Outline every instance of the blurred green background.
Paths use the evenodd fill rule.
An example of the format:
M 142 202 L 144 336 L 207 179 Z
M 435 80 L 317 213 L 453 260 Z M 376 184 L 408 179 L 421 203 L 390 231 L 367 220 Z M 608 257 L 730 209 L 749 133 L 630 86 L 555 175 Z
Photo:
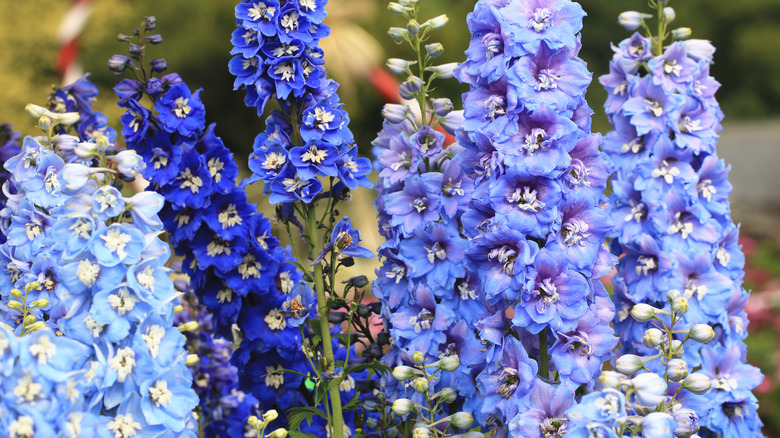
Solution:
M 693 28 L 693 38 L 710 39 L 717 49 L 712 75 L 723 84 L 717 96 L 726 115 L 725 129 L 720 145 L 721 155 L 734 165 L 731 179 L 735 187 L 732 199 L 735 221 L 741 222 L 748 259 L 748 285 L 755 290 L 748 309 L 753 319 L 749 359 L 764 370 L 768 378 L 759 391 L 768 436 L 780 436 L 780 418 L 772 414 L 780 405 L 780 347 L 776 333 L 780 328 L 780 194 L 780 174 L 775 170 L 780 157 L 780 95 L 780 0 L 671 0 L 677 13 L 676 26 Z M 105 66 L 112 53 L 124 53 L 127 46 L 114 40 L 118 32 L 130 33 L 146 15 L 155 15 L 165 43 L 149 50 L 148 59 L 167 58 L 170 72 L 178 72 L 192 89 L 203 88 L 208 120 L 217 123 L 216 132 L 236 154 L 239 165 L 244 166 L 255 135 L 265 128 L 253 109 L 243 106 L 244 92 L 232 90 L 233 79 L 227 69 L 236 0 L 95 0 L 90 18 L 81 35 L 80 64 L 102 90 L 97 109 L 107 115 L 117 129 L 121 112 L 111 89 L 118 80 Z M 370 145 L 381 125 L 380 109 L 384 103 L 372 82 L 386 57 L 409 57 L 407 47 L 395 45 L 386 35 L 387 27 L 403 25 L 401 19 L 386 12 L 385 0 L 330 0 L 328 22 L 334 34 L 323 43 L 329 75 L 343 84 L 340 91 L 362 154 L 370 156 Z M 0 0 L 0 122 L 9 121 L 25 134 L 33 134 L 32 121 L 22 110 L 28 102 L 43 104 L 52 85 L 61 85 L 55 70 L 58 50 L 57 31 L 71 2 L 64 0 Z M 608 62 L 612 55 L 610 47 L 631 34 L 616 24 L 618 13 L 627 10 L 647 11 L 646 0 L 581 0 L 586 13 L 581 54 L 596 78 L 608 72 Z M 427 17 L 446 12 L 451 24 L 436 35 L 446 48 L 441 62 L 461 61 L 470 36 L 464 20 L 475 2 L 460 0 L 425 0 L 423 10 Z M 365 189 L 355 193 L 358 210 L 349 213 L 371 247 L 379 244 L 374 216 L 367 207 L 373 193 Z M 595 81 L 587 96 L 594 111 L 594 131 L 607 132 L 609 128 L 601 106 L 607 94 Z M 436 94 L 456 101 L 465 89 L 453 80 L 440 82 Z M 251 196 L 268 212 L 256 185 Z M 371 266 L 360 266 L 361 272 L 371 272 Z

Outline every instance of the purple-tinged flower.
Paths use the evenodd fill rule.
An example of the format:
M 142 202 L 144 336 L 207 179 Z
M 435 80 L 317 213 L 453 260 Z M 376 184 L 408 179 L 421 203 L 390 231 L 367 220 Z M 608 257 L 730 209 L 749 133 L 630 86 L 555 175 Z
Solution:
M 513 418 L 519 413 L 532 407 L 529 395 L 537 383 L 536 375 L 538 368 L 536 361 L 530 359 L 523 345 L 516 339 L 510 336 L 504 339 L 503 343 L 497 346 L 496 356 L 477 377 L 477 384 L 481 392 L 485 397 L 481 410 L 483 414 L 490 414 L 500 412 L 504 418 Z
M 678 91 L 676 92 L 684 93 L 689 85 L 693 80 L 698 66 L 696 62 L 687 56 L 687 50 L 684 42 L 675 42 L 665 49 L 663 54 L 648 61 L 648 67 L 654 84 L 661 85 L 669 92 Z
M 575 404 L 574 394 L 576 386 L 566 381 L 553 385 L 539 381 L 535 385 L 530 398 L 530 407 L 520 412 L 510 420 L 509 431 L 515 436 L 521 436 L 529 438 L 561 438 L 567 434 L 569 423 L 566 411 Z
M 560 375 L 580 384 L 592 384 L 600 370 L 601 364 L 612 356 L 612 350 L 618 342 L 618 338 L 614 336 L 612 329 L 597 318 L 596 307 L 592 307 L 582 317 L 574 330 L 557 332 L 556 335 L 557 339 L 550 351 L 552 361 Z
M 172 133 L 177 132 L 183 136 L 188 137 L 195 135 L 202 130 L 205 124 L 205 109 L 199 97 L 201 89 L 192 94 L 186 84 L 181 83 L 172 86 L 169 90 L 156 101 L 154 106 L 159 114 L 159 120 L 162 125 L 167 131 Z
M 576 34 L 582 29 L 582 19 L 586 15 L 581 6 L 577 3 L 566 0 L 533 0 L 526 2 L 511 2 L 499 11 L 504 26 L 503 31 L 511 37 L 512 44 L 507 45 L 506 52 L 513 57 L 519 57 L 528 53 L 533 54 L 538 52 L 543 41 L 551 49 L 574 49 L 577 44 Z
M 638 134 L 643 135 L 655 131 L 664 131 L 671 126 L 671 121 L 679 119 L 678 112 L 685 101 L 684 97 L 667 91 L 660 85 L 654 84 L 651 77 L 630 78 L 629 87 L 632 97 L 627 99 L 621 110 L 631 117 L 631 122 L 636 128 Z
M 440 195 L 437 193 L 439 188 L 434 186 L 435 182 L 431 181 L 434 175 L 430 173 L 410 178 L 406 181 L 401 191 L 388 194 L 385 201 L 386 212 L 392 215 L 390 224 L 394 226 L 401 226 L 402 233 L 406 236 L 414 235 L 420 224 L 437 220 L 439 216 Z
M 413 279 L 425 278 L 425 283 L 433 288 L 437 287 L 451 290 L 456 279 L 466 274 L 463 263 L 465 257 L 466 241 L 460 237 L 457 228 L 450 224 L 433 223 L 419 229 L 415 238 L 401 241 L 399 256 L 406 264 L 409 269 L 409 277 Z
M 446 340 L 445 330 L 454 324 L 456 317 L 449 308 L 438 303 L 429 289 L 421 283 L 411 292 L 412 302 L 409 306 L 392 314 L 389 319 L 395 331 L 396 343 L 403 343 L 405 349 L 410 352 L 421 351 L 428 354 L 434 354 L 439 350 L 439 345 Z
M 500 227 L 494 231 L 482 234 L 467 251 L 467 256 L 475 266 L 470 270 L 477 273 L 485 293 L 485 299 L 490 302 L 505 297 L 509 300 L 518 299 L 520 291 L 526 284 L 530 276 L 530 268 L 539 250 L 537 243 L 527 241 L 524 235 L 513 229 Z

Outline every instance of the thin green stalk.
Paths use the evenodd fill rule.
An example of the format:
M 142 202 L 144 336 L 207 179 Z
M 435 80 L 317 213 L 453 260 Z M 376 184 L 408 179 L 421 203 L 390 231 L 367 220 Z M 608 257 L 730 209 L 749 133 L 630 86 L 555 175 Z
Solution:
M 549 362 L 548 345 L 547 334 L 546 329 L 541 331 L 539 335 L 540 347 L 539 375 L 547 380 L 549 377 Z
M 322 265 L 318 263 L 313 266 L 315 289 L 317 296 L 318 312 L 324 356 L 324 371 L 333 371 L 335 363 L 328 317 L 330 309 L 326 297 Z M 341 401 L 338 385 L 333 390 L 331 381 L 328 386 L 328 393 L 331 404 L 331 424 L 333 432 L 332 437 L 337 438 L 343 437 L 344 425 Z M 310 245 L 314 257 L 322 251 L 322 244 L 317 227 L 316 214 L 316 208 L 313 204 L 308 206 L 306 211 L 307 231 L 310 238 Z

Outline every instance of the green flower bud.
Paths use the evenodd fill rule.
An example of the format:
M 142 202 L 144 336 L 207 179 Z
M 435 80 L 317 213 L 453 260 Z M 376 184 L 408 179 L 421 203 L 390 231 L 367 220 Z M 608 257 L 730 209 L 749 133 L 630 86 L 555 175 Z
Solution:
M 438 398 L 444 402 L 448 404 L 454 402 L 457 398 L 457 392 L 452 388 L 447 387 L 438 392 L 431 397 L 435 399 Z
M 415 378 L 413 385 L 414 388 L 416 392 L 423 394 L 428 392 L 429 390 L 429 380 L 424 377 L 420 377 L 416 379 Z
M 8 307 L 11 309 L 18 310 L 22 311 L 24 307 L 22 303 L 18 301 L 13 300 L 9 300 L 8 305 Z
M 615 369 L 620 373 L 629 376 L 644 368 L 643 359 L 637 355 L 629 354 L 625 354 L 617 359 L 616 362 Z
M 288 435 L 288 431 L 283 428 L 279 428 L 268 434 L 267 435 L 268 438 L 286 438 Z
M 262 414 L 263 422 L 268 423 L 278 418 L 278 413 L 276 410 L 272 409 Z
M 23 322 L 25 326 L 29 326 L 35 323 L 37 320 L 35 316 L 31 314 L 29 314 L 24 318 Z
M 406 28 L 410 35 L 415 35 L 419 32 L 420 28 L 420 26 L 418 22 L 414 19 L 410 19 L 408 23 L 407 24 L 407 28 Z
M 10 293 L 13 297 L 21 299 L 22 297 L 23 299 L 23 293 L 19 289 L 13 288 Z
M 667 23 L 671 23 L 676 18 L 676 14 L 673 8 L 669 7 L 665 7 L 663 10 L 663 14 L 664 18 Z
M 459 365 L 459 357 L 456 355 L 451 355 L 449 356 L 445 356 L 440 362 L 439 367 L 443 370 L 448 372 L 452 372 L 458 369 Z
M 642 340 L 644 345 L 649 348 L 655 348 L 659 346 L 663 342 L 664 338 L 664 334 L 659 329 L 655 328 L 651 328 L 646 331 L 644 335 Z
M 45 322 L 41 321 L 38 321 L 26 327 L 30 331 L 36 331 L 42 329 L 46 327 Z
M 675 40 L 684 40 L 689 38 L 692 34 L 692 29 L 687 27 L 680 27 L 682 28 L 675 29 L 671 31 L 672 38 Z
M 689 373 L 687 363 L 680 359 L 672 359 L 667 363 L 666 370 L 666 377 L 670 380 L 674 382 L 678 382 L 682 380 L 687 377 Z
M 176 328 L 178 328 L 180 332 L 189 332 L 197 330 L 199 327 L 199 323 L 196 321 L 188 321 L 188 322 L 181 324 Z
M 388 9 L 391 13 L 399 15 L 405 15 L 409 10 L 409 8 L 397 3 L 392 2 L 388 4 Z
M 44 308 L 49 306 L 49 300 L 46 298 L 41 298 L 30 303 L 30 307 L 31 309 L 40 308 Z
M 433 18 L 425 22 L 422 26 L 428 26 L 432 30 L 438 30 L 442 28 L 447 24 L 449 20 L 447 15 L 443 14 Z
M 423 364 L 425 361 L 425 357 L 423 353 L 419 351 L 416 351 L 412 356 L 412 361 L 416 364 Z
M 674 299 L 671 305 L 673 311 L 678 315 L 682 315 L 688 312 L 689 308 L 689 303 L 687 299 L 683 297 L 679 297 Z
M 437 42 L 438 43 L 432 43 L 425 46 L 426 52 L 431 58 L 434 58 L 439 56 L 444 53 L 444 48 L 442 44 Z
M 199 356 L 196 354 L 188 354 L 186 358 L 186 360 L 185 364 L 190 367 L 193 366 L 199 362 L 200 360 Z
M 388 29 L 388 34 L 397 44 L 402 42 L 409 37 L 409 32 L 405 29 L 396 27 L 392 27 Z
M 428 428 L 424 427 L 418 427 L 413 430 L 413 433 L 412 438 L 429 438 L 430 436 L 430 432 Z

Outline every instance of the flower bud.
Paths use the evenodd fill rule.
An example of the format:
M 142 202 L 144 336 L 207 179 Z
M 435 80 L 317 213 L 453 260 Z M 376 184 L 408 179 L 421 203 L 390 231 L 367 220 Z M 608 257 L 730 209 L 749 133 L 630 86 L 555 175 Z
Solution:
M 391 58 L 386 61 L 386 66 L 392 73 L 397 74 L 402 74 L 407 72 L 410 66 L 416 63 L 416 62 L 409 61 L 397 58 Z
M 436 115 L 440 117 L 444 117 L 452 111 L 454 107 L 452 101 L 446 98 L 436 98 L 432 99 L 433 111 Z
M 72 135 L 64 134 L 60 134 L 52 137 L 52 142 L 54 147 L 61 151 L 65 151 L 69 152 L 74 150 L 80 141 L 78 137 Z
M 39 308 L 44 308 L 49 306 L 49 300 L 46 298 L 42 298 L 32 302 L 29 307 L 32 309 Z
M 181 305 L 177 305 L 173 308 L 173 312 L 175 313 L 179 313 L 183 311 L 184 309 L 185 308 Z
M 414 409 L 414 404 L 411 399 L 401 398 L 394 401 L 392 405 L 392 411 L 397 415 L 402 416 L 407 414 Z
M 161 73 L 167 70 L 168 64 L 167 66 L 167 61 L 164 59 L 156 59 L 152 61 L 151 60 L 150 65 L 153 71 L 157 73 Z
M 48 116 L 47 115 L 43 115 L 38 119 L 37 126 L 40 128 L 45 131 L 49 129 L 52 125 L 53 124 L 53 120 Z
M 423 85 L 423 81 L 419 77 L 415 76 L 410 76 L 402 83 L 399 89 L 399 92 L 402 98 L 409 100 L 414 99 L 414 95 L 421 90 Z
M 692 34 L 692 32 L 691 28 L 685 27 L 680 27 L 682 28 L 678 28 L 671 31 L 671 35 L 674 40 L 685 40 L 689 38 Z
M 35 316 L 31 314 L 26 315 L 23 320 L 23 325 L 26 326 L 28 326 L 34 324 L 37 320 Z
M 642 358 L 636 355 L 630 354 L 625 354 L 617 359 L 616 362 L 615 368 L 618 372 L 628 376 L 633 374 L 640 370 L 640 369 L 644 368 L 644 364 Z
M 424 427 L 418 427 L 413 430 L 413 433 L 412 438 L 429 438 L 430 436 L 430 432 L 428 428 Z
M 131 150 L 122 150 L 114 156 L 113 160 L 116 164 L 119 173 L 127 178 L 134 178 L 137 174 L 145 169 L 146 165 L 143 159 L 138 154 Z
M 42 321 L 38 321 L 26 327 L 30 331 L 35 331 L 40 330 L 46 327 L 46 323 Z
M 666 377 L 670 380 L 674 382 L 678 382 L 682 380 L 687 377 L 689 372 L 688 367 L 686 362 L 680 359 L 672 359 L 667 363 L 666 368 Z
M 412 356 L 412 360 L 414 363 L 419 365 L 425 363 L 426 359 L 424 353 L 420 351 L 415 351 Z
M 642 418 L 642 432 L 641 436 L 649 438 L 658 437 L 670 437 L 675 429 L 676 428 L 676 424 L 673 418 L 668 413 L 660 412 L 653 412 Z
M 128 44 L 128 51 L 133 58 L 135 59 L 139 59 L 141 55 L 142 55 L 144 51 L 144 47 L 138 45 L 133 43 L 129 43 L 131 44 Z
M 642 341 L 644 345 L 648 348 L 655 348 L 659 346 L 663 342 L 664 338 L 663 332 L 656 328 L 651 328 L 646 331 L 643 337 Z
M 366 426 L 371 429 L 376 429 L 379 425 L 379 423 L 377 419 L 373 417 L 367 417 L 365 421 Z
M 283 428 L 277 428 L 277 429 L 268 434 L 267 435 L 268 438 L 286 438 L 288 435 L 288 431 Z
M 608 388 L 617 389 L 619 388 L 621 382 L 625 377 L 624 375 L 618 372 L 612 371 L 603 371 L 599 377 L 597 378 L 596 385 L 599 390 Z
M 681 292 L 679 290 L 673 289 L 669 291 L 668 291 L 666 295 L 666 299 L 670 304 L 676 299 L 682 296 Z
M 274 409 L 272 409 L 262 414 L 263 422 L 268 423 L 278 418 L 278 412 Z
M 402 365 L 394 368 L 392 372 L 393 377 L 398 380 L 403 381 L 407 380 L 415 376 L 415 369 L 411 367 Z
M 67 112 L 65 113 L 53 113 L 52 119 L 58 124 L 69 126 L 75 124 L 80 118 L 79 112 Z
M 386 104 L 382 111 L 382 116 L 389 122 L 394 124 L 398 124 L 402 122 L 406 119 L 409 114 L 410 110 L 408 106 L 404 105 L 396 104 Z
M 692 373 L 685 378 L 682 383 L 683 388 L 695 394 L 700 395 L 706 393 L 710 389 L 711 383 L 710 379 L 705 375 L 701 373 Z
M 690 328 L 688 332 L 688 336 L 693 340 L 704 344 L 708 343 L 714 339 L 716 335 L 712 327 L 707 324 L 696 324 Z
M 485 438 L 485 436 L 483 433 L 476 431 L 470 431 L 463 434 L 458 435 L 451 437 L 454 438 Z
M 426 21 L 422 26 L 429 26 L 431 30 L 438 30 L 442 28 L 447 24 L 449 20 L 447 15 L 443 14 Z
M 61 185 L 67 190 L 74 191 L 78 191 L 86 185 L 92 172 L 90 168 L 81 164 L 75 163 L 67 163 L 60 172 L 59 179 L 60 177 Z
M 457 399 L 457 392 L 452 388 L 446 387 L 434 395 L 432 398 L 436 399 L 437 398 L 441 399 L 444 402 L 449 404 L 453 402 Z
M 435 58 L 439 56 L 444 53 L 444 48 L 442 44 L 437 42 L 438 43 L 432 43 L 425 46 L 426 52 L 431 58 Z
M 404 6 L 398 3 L 392 2 L 388 4 L 388 11 L 394 14 L 400 15 L 404 15 L 405 14 L 409 11 L 409 8 Z
M 88 161 L 98 155 L 98 145 L 93 142 L 80 142 L 74 150 L 75 155 L 82 160 Z
M 185 364 L 190 367 L 193 366 L 199 362 L 200 360 L 199 356 L 196 354 L 188 354 L 186 358 Z
M 147 31 L 151 31 L 156 29 L 156 17 L 154 16 L 146 16 L 148 17 L 144 17 L 144 19 L 142 23 L 143 28 Z
M 652 18 L 652 16 L 648 14 L 641 13 L 636 11 L 627 11 L 620 14 L 618 18 L 618 24 L 624 28 L 631 31 L 638 29 L 641 25 L 643 20 L 648 18 Z
M 409 32 L 405 29 L 397 27 L 392 27 L 388 29 L 388 34 L 397 44 L 402 42 L 409 37 Z
M 454 72 L 458 65 L 457 63 L 447 63 L 449 64 L 444 64 L 436 66 L 433 66 L 426 68 L 426 71 L 430 71 L 439 78 L 446 79 L 454 77 Z
M 158 34 L 147 36 L 143 38 L 149 43 L 155 45 L 160 44 L 164 41 L 163 40 L 162 36 Z
M 440 119 L 439 120 L 439 124 L 448 134 L 455 135 L 456 131 L 460 129 L 464 122 L 464 110 L 459 110 L 457 111 L 453 111 L 448 114 Z
M 20 290 L 15 288 L 13 289 L 12 289 L 10 293 L 13 297 L 21 299 L 22 297 L 23 299 L 23 292 Z
M 427 393 L 429 390 L 429 382 L 427 378 L 423 377 L 418 377 L 418 378 L 414 380 L 413 385 L 415 391 L 422 394 Z
M 679 297 L 674 299 L 671 305 L 672 310 L 678 315 L 682 315 L 688 312 L 689 308 L 689 304 L 688 300 L 684 297 Z
M 411 35 L 415 35 L 419 32 L 420 26 L 418 22 L 414 19 L 410 19 L 408 23 L 407 24 L 407 30 Z
M 49 111 L 49 110 L 41 106 L 30 103 L 25 107 L 25 111 L 31 116 L 35 118 L 39 118 L 45 114 L 50 112 Z
M 644 303 L 640 303 L 634 305 L 630 312 L 631 316 L 638 322 L 645 322 L 650 320 L 654 318 L 658 309 L 654 308 L 654 307 Z
M 252 415 L 247 419 L 247 423 L 250 427 L 255 428 L 261 427 L 260 426 L 260 421 L 257 416 Z
M 440 362 L 439 366 L 443 371 L 452 372 L 458 369 L 460 364 L 458 355 L 454 354 L 454 355 L 445 356 Z
M 676 438 L 688 438 L 690 437 L 699 430 L 699 417 L 693 410 L 685 408 L 672 410 L 672 415 L 678 427 L 673 431 Z
M 682 341 L 675 339 L 673 341 L 672 339 L 671 347 L 672 357 L 676 358 L 680 358 L 683 356 L 684 352 L 683 345 Z
M 198 329 L 199 325 L 198 321 L 189 321 L 179 325 L 177 328 L 178 328 L 180 332 L 189 332 L 194 331 Z
M 468 429 L 473 423 L 473 418 L 472 414 L 465 412 L 458 412 L 450 417 L 451 424 L 459 429 Z
M 671 7 L 665 7 L 663 10 L 663 15 L 664 19 L 667 23 L 671 23 L 676 18 L 676 14 L 673 8 Z
M 24 307 L 22 303 L 18 301 L 14 300 L 9 300 L 7 305 L 10 309 L 17 310 L 23 310 Z

